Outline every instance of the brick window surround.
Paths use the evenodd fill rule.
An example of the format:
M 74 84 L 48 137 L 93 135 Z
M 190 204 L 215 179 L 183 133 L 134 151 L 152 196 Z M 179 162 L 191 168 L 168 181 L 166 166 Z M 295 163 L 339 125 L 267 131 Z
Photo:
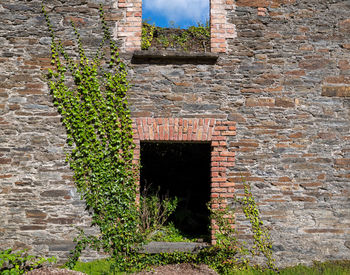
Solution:
M 122 11 L 122 18 L 116 22 L 116 26 L 114 30 L 114 38 L 122 40 L 121 51 L 128 52 L 132 52 L 137 50 L 141 50 L 141 37 L 142 15 L 142 0 L 116 0 L 115 7 Z M 228 46 L 227 39 L 236 37 L 235 25 L 228 22 L 228 17 L 227 15 L 228 11 L 236 9 L 235 8 L 234 0 L 210 0 L 210 17 L 211 39 L 211 52 L 215 53 L 226 52 L 228 51 Z
M 234 183 L 227 180 L 227 169 L 234 166 L 236 153 L 228 150 L 228 137 L 236 135 L 236 127 L 235 122 L 219 120 L 214 118 L 158 118 L 144 117 L 133 119 L 133 123 L 134 141 L 136 145 L 134 153 L 134 162 L 139 164 L 140 158 L 140 141 L 160 141 L 177 142 L 181 141 L 188 142 L 210 142 L 211 146 L 211 198 L 232 198 L 234 195 Z M 214 205 L 216 209 L 220 205 Z

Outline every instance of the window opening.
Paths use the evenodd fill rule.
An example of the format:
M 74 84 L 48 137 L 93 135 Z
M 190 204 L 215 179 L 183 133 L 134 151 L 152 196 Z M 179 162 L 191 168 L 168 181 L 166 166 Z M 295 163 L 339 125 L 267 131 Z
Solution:
M 187 237 L 203 239 L 206 241 L 210 241 L 209 224 L 209 212 L 206 205 L 210 198 L 210 179 L 211 147 L 211 143 L 155 142 L 141 142 L 141 162 L 140 185 L 142 191 L 146 186 L 149 195 L 157 193 L 161 196 L 178 197 L 178 204 L 176 209 L 169 219 L 182 234 Z
M 209 12 L 209 0 L 175 0 L 171 1 L 165 0 L 142 0 L 142 28 L 141 49 L 146 50 L 172 50 L 194 52 L 210 52 L 210 35 Z

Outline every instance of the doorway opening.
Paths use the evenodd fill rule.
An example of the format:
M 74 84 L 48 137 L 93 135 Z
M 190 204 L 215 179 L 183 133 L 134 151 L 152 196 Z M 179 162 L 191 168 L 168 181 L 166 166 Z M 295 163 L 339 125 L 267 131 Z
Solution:
M 175 212 L 171 215 L 169 219 L 184 237 L 202 239 L 206 241 L 210 241 L 209 224 L 210 226 L 209 211 L 206 206 L 210 199 L 211 171 L 211 142 L 177 142 L 141 141 L 140 146 L 141 165 L 140 176 L 140 185 L 141 191 L 147 188 L 147 194 L 152 195 L 158 194 L 161 197 L 167 196 L 171 198 L 177 197 L 178 203 Z

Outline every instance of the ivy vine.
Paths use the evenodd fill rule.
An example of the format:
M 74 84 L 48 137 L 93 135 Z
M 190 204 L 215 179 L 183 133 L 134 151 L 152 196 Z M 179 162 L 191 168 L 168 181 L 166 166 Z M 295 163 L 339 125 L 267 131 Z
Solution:
M 272 254 L 272 243 L 270 234 L 267 228 L 265 227 L 263 222 L 260 217 L 260 212 L 258 207 L 252 194 L 250 186 L 243 179 L 245 197 L 239 198 L 235 198 L 241 205 L 243 211 L 246 217 L 250 223 L 253 236 L 253 241 L 254 245 L 250 251 L 252 256 L 262 254 L 265 258 L 267 267 L 271 269 L 276 270 L 275 261 Z
M 72 148 L 66 159 L 74 173 L 74 180 L 78 190 L 88 209 L 92 214 L 92 225 L 99 227 L 100 235 L 93 237 L 87 237 L 81 232 L 72 262 L 78 259 L 80 252 L 87 246 L 101 248 L 106 252 L 117 255 L 130 253 L 134 245 L 141 241 L 136 200 L 136 187 L 135 174 L 137 170 L 133 162 L 133 152 L 134 146 L 132 134 L 132 122 L 128 105 L 126 93 L 129 86 L 125 64 L 120 60 L 116 44 L 112 39 L 104 17 L 103 10 L 100 6 L 100 15 L 104 36 L 95 55 L 92 59 L 88 58 L 82 46 L 80 35 L 72 21 L 72 25 L 76 39 L 79 56 L 79 60 L 75 60 L 69 55 L 56 35 L 44 6 L 41 11 L 44 13 L 51 37 L 51 53 L 53 69 L 48 71 L 47 80 L 53 102 L 62 118 L 62 122 L 67 132 L 67 143 Z M 109 51 L 104 50 L 107 43 Z M 72 79 L 75 85 L 69 84 Z

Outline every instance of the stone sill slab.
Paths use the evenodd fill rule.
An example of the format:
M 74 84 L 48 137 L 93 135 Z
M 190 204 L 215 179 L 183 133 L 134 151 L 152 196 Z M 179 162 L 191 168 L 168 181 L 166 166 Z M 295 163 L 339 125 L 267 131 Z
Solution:
M 200 250 L 210 245 L 206 243 L 184 242 L 151 242 L 148 244 L 143 246 L 141 250 L 138 252 L 143 253 L 147 253 L 154 254 L 161 253 L 182 252 L 187 252 L 196 253 Z
M 168 51 L 152 51 L 143 50 L 139 51 L 134 51 L 132 58 L 132 63 L 137 64 L 215 64 L 219 56 L 217 53 L 206 53 L 190 52 Z

